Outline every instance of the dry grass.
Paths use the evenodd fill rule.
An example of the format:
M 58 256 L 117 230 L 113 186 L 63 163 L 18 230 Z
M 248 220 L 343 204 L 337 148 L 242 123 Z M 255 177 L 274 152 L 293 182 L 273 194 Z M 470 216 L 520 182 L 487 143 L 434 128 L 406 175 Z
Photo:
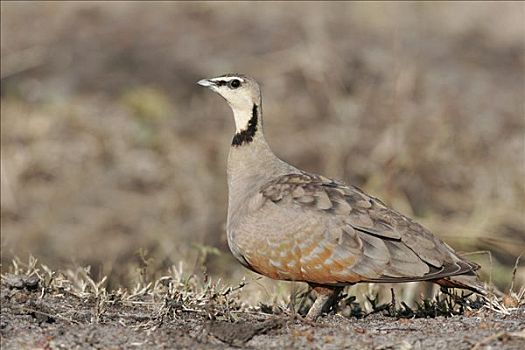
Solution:
M 507 291 L 516 259 L 525 249 L 525 145 L 523 9 L 520 3 L 398 3 L 295 4 L 131 3 L 2 3 L 1 188 L 2 270 L 6 269 L 13 257 L 33 254 L 54 269 L 91 265 L 90 276 L 113 290 L 123 287 L 136 292 L 135 281 L 159 281 L 177 261 L 184 261 L 191 276 L 206 272 L 234 282 L 246 275 L 251 283 L 240 292 L 245 302 L 287 303 L 290 284 L 256 279 L 231 258 L 225 240 L 226 199 L 225 161 L 233 126 L 227 105 L 194 86 L 197 79 L 236 70 L 257 77 L 263 85 L 266 135 L 278 155 L 297 166 L 355 184 L 421 222 L 461 252 L 491 251 L 468 256 L 482 265 L 482 278 Z M 408 284 L 395 292 L 413 308 L 413 301 L 432 297 L 438 291 Z M 358 286 L 351 290 L 364 306 L 371 290 L 379 290 L 382 304 L 390 299 L 390 287 Z M 516 267 L 514 288 L 519 291 L 525 281 L 524 266 Z M 152 282 L 148 293 L 159 286 Z M 90 291 L 96 287 L 84 281 Z
M 143 313 L 143 321 L 137 327 L 154 330 L 162 324 L 165 319 L 177 319 L 184 315 L 198 315 L 208 320 L 217 321 L 237 322 L 242 316 L 250 313 L 283 315 L 287 318 L 294 318 L 306 314 L 313 300 L 309 290 L 291 295 L 288 300 L 255 306 L 250 306 L 243 302 L 241 291 L 254 282 L 240 281 L 235 286 L 225 284 L 206 275 L 197 275 L 185 271 L 182 262 L 170 268 L 169 274 L 152 281 L 146 280 L 140 274 L 132 288 L 108 289 L 106 276 L 99 280 L 93 280 L 89 267 L 79 267 L 62 271 L 54 271 L 31 256 L 26 264 L 16 257 L 6 273 L 1 275 L 1 284 L 10 289 L 40 291 L 39 300 L 44 300 L 47 294 L 54 298 L 69 294 L 82 302 L 93 305 L 89 317 L 91 323 L 101 323 L 110 306 L 135 307 Z M 499 298 L 494 295 L 484 298 L 463 292 L 456 294 L 444 288 L 431 299 L 415 300 L 415 307 L 411 307 L 405 301 L 397 300 L 393 287 L 390 291 L 391 301 L 381 303 L 379 295 L 384 289 L 376 288 L 364 294 L 366 300 L 360 304 L 355 295 L 343 294 L 333 310 L 345 317 L 365 318 L 376 313 L 395 318 L 432 318 L 440 316 L 471 315 L 478 310 L 486 309 L 507 315 L 525 305 L 525 287 L 518 292 L 511 289 L 508 293 Z M 77 310 L 64 304 L 61 312 L 50 313 L 25 307 L 24 312 L 35 312 L 54 319 L 59 319 L 75 324 L 80 323 L 75 319 Z
M 235 287 L 225 285 L 219 280 L 214 281 L 206 276 L 202 278 L 185 272 L 182 267 L 182 263 L 171 268 L 169 275 L 163 276 L 154 281 L 144 281 L 139 277 L 132 288 L 107 289 L 107 280 L 105 276 L 99 281 L 92 279 L 89 267 L 80 267 L 59 272 L 53 271 L 45 265 L 38 264 L 37 259 L 30 257 L 28 263 L 24 263 L 18 259 L 13 260 L 8 273 L 2 275 L 2 283 L 9 288 L 35 290 L 40 290 L 40 300 L 47 294 L 54 296 L 67 294 L 75 297 L 85 303 L 93 305 L 90 322 L 95 323 L 101 322 L 109 306 L 116 305 L 136 307 L 146 314 L 145 318 L 148 322 L 141 323 L 140 327 L 154 329 L 160 325 L 165 317 L 172 319 L 177 318 L 184 314 L 197 314 L 211 320 L 221 320 L 236 321 L 235 313 L 250 312 L 250 308 L 241 302 L 238 294 L 240 289 L 244 287 L 245 283 L 241 282 Z M 75 309 L 65 307 L 62 314 L 56 313 L 50 316 L 74 323 L 79 323 L 74 319 Z
M 351 345 L 361 348 L 390 348 L 399 341 L 406 349 L 424 343 L 425 348 L 439 347 L 443 334 L 448 334 L 445 343 L 459 349 L 482 348 L 486 346 L 518 348 L 525 338 L 522 329 L 525 297 L 515 307 L 504 309 L 497 299 L 484 300 L 453 294 L 446 290 L 432 300 L 422 300 L 414 308 L 401 301 L 399 305 L 395 292 L 391 290 L 391 301 L 383 304 L 378 302 L 377 293 L 367 296 L 368 305 L 358 303 L 355 297 L 344 295 L 339 302 L 337 314 L 330 313 L 315 322 L 305 320 L 297 314 L 304 314 L 309 302 L 307 294 L 289 300 L 288 304 L 249 306 L 243 303 L 240 293 L 252 283 L 242 281 L 232 288 L 208 277 L 188 273 L 180 266 L 170 268 L 170 274 L 151 281 L 144 280 L 144 275 L 139 273 L 134 288 L 109 289 L 106 285 L 107 279 L 95 280 L 91 276 L 88 268 L 77 268 L 64 271 L 53 271 L 30 256 L 28 263 L 15 259 L 6 273 L 0 276 L 0 296 L 2 313 L 0 341 L 3 349 L 38 348 L 52 349 L 93 347 L 102 348 L 124 347 L 173 348 L 193 349 L 197 347 L 224 348 L 252 347 L 261 348 L 309 348 L 330 345 L 341 349 Z

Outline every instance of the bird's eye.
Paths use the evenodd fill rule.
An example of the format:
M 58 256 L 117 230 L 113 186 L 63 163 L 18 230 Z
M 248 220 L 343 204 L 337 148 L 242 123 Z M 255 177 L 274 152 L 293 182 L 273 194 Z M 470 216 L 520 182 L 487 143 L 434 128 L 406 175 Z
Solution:
M 229 82 L 229 87 L 233 89 L 235 89 L 239 87 L 240 87 L 241 83 L 240 80 L 236 79 L 234 79 Z

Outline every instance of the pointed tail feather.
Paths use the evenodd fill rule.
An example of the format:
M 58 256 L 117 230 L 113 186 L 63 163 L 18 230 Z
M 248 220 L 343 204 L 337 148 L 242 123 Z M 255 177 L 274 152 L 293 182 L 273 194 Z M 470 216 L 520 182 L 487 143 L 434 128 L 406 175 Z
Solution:
M 479 280 L 475 274 L 467 274 L 465 275 L 460 275 L 448 277 L 440 278 L 442 279 L 433 280 L 433 282 L 438 284 L 444 287 L 453 288 L 459 288 L 469 290 L 483 296 L 487 296 L 489 292 L 485 287 L 483 283 Z

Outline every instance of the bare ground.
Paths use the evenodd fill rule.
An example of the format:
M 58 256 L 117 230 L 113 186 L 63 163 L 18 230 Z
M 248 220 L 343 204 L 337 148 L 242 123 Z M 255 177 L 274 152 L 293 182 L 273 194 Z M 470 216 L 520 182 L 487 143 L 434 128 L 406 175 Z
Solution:
M 331 314 L 312 323 L 290 313 L 270 314 L 246 309 L 229 312 L 217 312 L 211 300 L 193 309 L 181 294 L 170 298 L 165 296 L 156 302 L 139 298 L 133 303 L 125 302 L 116 294 L 110 294 L 102 298 L 89 294 L 80 295 L 66 288 L 41 289 L 41 281 L 36 277 L 8 275 L 3 277 L 0 295 L 2 313 L 0 327 L 2 349 L 56 349 L 95 348 L 114 349 L 149 348 L 155 349 L 170 348 L 256 348 L 283 349 L 287 348 L 366 349 L 523 349 L 525 345 L 525 307 L 512 309 L 506 314 L 486 309 L 467 311 L 461 316 L 426 318 L 395 318 L 383 313 L 375 313 L 365 317 L 345 317 L 339 314 Z M 231 303 L 226 303 L 227 308 L 235 306 Z

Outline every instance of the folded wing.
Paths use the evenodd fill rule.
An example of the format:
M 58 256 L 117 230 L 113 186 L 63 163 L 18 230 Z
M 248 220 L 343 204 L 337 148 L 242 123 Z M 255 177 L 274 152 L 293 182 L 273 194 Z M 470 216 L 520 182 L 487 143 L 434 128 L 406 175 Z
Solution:
M 461 258 L 447 245 L 425 228 L 399 213 L 386 207 L 383 203 L 360 190 L 320 176 L 299 173 L 282 176 L 265 185 L 258 195 L 258 212 L 274 224 L 280 222 L 281 232 L 265 232 L 268 237 L 265 244 L 260 245 L 260 253 L 252 252 L 245 258 L 254 270 L 264 273 L 259 266 L 264 261 L 263 250 L 268 249 L 272 258 L 270 264 L 263 269 L 274 271 L 275 277 L 325 284 L 353 283 L 366 281 L 381 282 L 393 282 L 431 280 L 474 272 L 478 266 Z M 255 214 L 247 217 L 260 222 Z M 270 230 L 262 225 L 259 231 Z M 255 227 L 253 223 L 244 227 Z

